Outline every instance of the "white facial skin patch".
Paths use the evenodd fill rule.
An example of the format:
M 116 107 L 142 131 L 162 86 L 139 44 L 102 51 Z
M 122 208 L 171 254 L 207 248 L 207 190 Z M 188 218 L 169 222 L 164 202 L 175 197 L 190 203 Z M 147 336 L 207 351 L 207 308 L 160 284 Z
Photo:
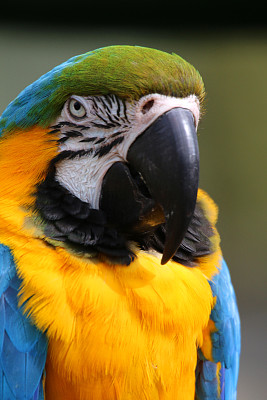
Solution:
M 99 199 L 104 176 L 113 163 L 120 161 L 127 162 L 127 155 L 129 148 L 139 135 L 147 129 L 159 116 L 172 109 L 178 107 L 190 110 L 194 118 L 196 129 L 198 125 L 200 116 L 200 108 L 198 99 L 194 94 L 184 98 L 178 98 L 155 94 L 150 94 L 135 102 L 124 101 L 113 95 L 84 97 L 80 96 L 71 96 L 66 102 L 59 117 L 54 124 L 60 128 L 59 152 L 63 155 L 71 153 L 71 157 L 67 157 L 56 164 L 56 180 L 64 187 L 81 200 L 88 203 L 94 208 L 99 208 Z

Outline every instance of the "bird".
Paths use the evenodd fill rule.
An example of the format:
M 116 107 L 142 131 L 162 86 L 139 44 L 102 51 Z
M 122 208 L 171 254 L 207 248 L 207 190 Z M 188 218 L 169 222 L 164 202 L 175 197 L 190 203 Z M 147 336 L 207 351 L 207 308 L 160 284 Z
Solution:
M 115 45 L 100 48 L 71 58 L 53 69 L 28 86 L 7 106 L 0 118 L 0 344 L 0 399 L 7 400 L 236 400 L 240 349 L 240 321 L 236 298 L 229 272 L 220 247 L 220 238 L 216 227 L 218 208 L 205 191 L 199 188 L 199 155 L 197 129 L 205 107 L 205 89 L 201 75 L 191 64 L 176 54 L 141 46 Z

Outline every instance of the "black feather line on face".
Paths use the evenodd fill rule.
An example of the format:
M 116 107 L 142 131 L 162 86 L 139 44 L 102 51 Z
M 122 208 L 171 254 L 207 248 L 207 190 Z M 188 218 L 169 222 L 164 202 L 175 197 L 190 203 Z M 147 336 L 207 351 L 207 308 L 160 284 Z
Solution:
M 115 132 L 109 137 L 113 138 L 116 137 L 122 134 L 127 132 L 127 130 L 120 130 L 122 131 Z
M 89 138 L 85 138 L 81 140 L 78 141 L 81 143 L 93 142 L 99 139 L 96 137 L 91 137 Z
M 60 128 L 55 128 L 51 130 L 46 133 L 50 134 L 60 133 Z
M 106 120 L 104 124 L 93 122 L 91 123 L 93 127 L 95 127 L 101 129 L 106 129 L 104 130 L 110 129 L 115 127 L 116 125 L 111 123 L 107 123 Z
M 124 138 L 125 137 L 119 137 L 108 144 L 103 146 L 96 150 L 91 149 L 85 150 L 83 149 L 75 151 L 71 150 L 65 150 L 61 152 L 51 161 L 51 165 L 54 165 L 59 162 L 68 159 L 73 159 L 77 157 L 81 157 L 86 156 L 93 154 L 94 157 L 99 156 L 97 157 L 102 157 L 107 154 L 108 154 L 111 149 L 115 146 L 123 142 Z M 99 144 L 103 142 L 106 138 L 101 138 L 99 139 L 95 137 L 94 138 L 90 138 L 81 140 L 80 142 L 90 142 L 94 141 L 96 143 L 94 144 Z M 64 143 L 64 138 L 58 140 L 58 142 Z
M 95 140 L 95 144 L 99 144 L 106 140 L 106 138 L 99 138 L 96 142 Z
M 84 135 L 79 131 L 75 130 L 68 130 L 70 131 L 61 132 L 61 134 L 70 138 L 80 137 Z M 88 129 L 90 129 L 89 126 Z
M 115 120 L 112 118 L 110 113 L 108 113 L 106 114 L 110 122 L 110 123 L 114 125 L 114 128 L 116 126 L 120 126 L 120 123 L 116 120 Z
M 104 97 L 104 98 L 108 104 L 108 106 L 106 105 L 102 98 L 101 99 L 102 103 L 107 110 L 110 111 L 110 109 L 112 106 L 112 104 L 111 95 L 107 95 L 105 96 Z
M 123 110 L 124 118 L 129 124 L 129 121 L 127 115 L 127 110 L 126 103 L 127 102 L 123 101 Z
M 91 128 L 88 126 L 75 124 L 67 121 L 63 121 L 59 123 L 50 127 L 51 131 L 48 131 L 48 134 L 53 134 L 57 133 L 61 135 L 64 135 L 56 141 L 60 144 L 65 143 L 68 139 L 73 138 L 83 137 L 83 133 L 81 131 L 87 129 L 85 130 L 89 130 Z M 72 128 L 76 128 L 77 129 L 64 130 L 63 132 L 62 128 L 65 127 Z
M 75 138 L 83 136 L 83 134 L 81 132 L 72 130 L 71 131 L 61 132 L 62 135 L 64 135 L 62 138 L 58 139 L 58 143 L 64 143 L 71 138 Z
M 121 107 L 120 106 L 120 102 L 117 96 L 115 96 L 115 98 L 117 105 L 117 116 L 119 119 L 120 115 Z
M 57 140 L 57 143 L 60 144 L 65 143 L 68 139 L 69 141 L 69 138 L 65 136 L 66 137 L 63 137 Z
M 114 140 L 110 143 L 96 150 L 94 156 L 102 157 L 110 152 L 111 149 L 115 146 L 123 142 L 124 138 L 125 137 L 120 137 Z
M 53 169 L 56 164 L 64 160 L 70 160 L 75 158 L 89 155 L 93 153 L 93 150 L 91 149 L 87 150 L 79 150 L 77 151 L 67 150 L 60 152 L 52 161 L 51 159 L 49 170 L 50 171 Z
M 67 126 L 68 127 L 75 128 L 83 130 L 84 129 L 88 129 L 89 127 L 84 125 L 78 124 L 73 123 L 68 121 L 62 121 L 57 124 L 51 126 L 50 128 L 57 130 L 59 130 L 63 127 Z

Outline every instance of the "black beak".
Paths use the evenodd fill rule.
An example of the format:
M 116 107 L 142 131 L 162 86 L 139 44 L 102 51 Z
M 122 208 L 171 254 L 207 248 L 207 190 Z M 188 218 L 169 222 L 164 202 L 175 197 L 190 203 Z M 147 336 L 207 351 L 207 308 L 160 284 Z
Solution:
M 199 171 L 199 153 L 196 132 L 193 115 L 189 110 L 181 108 L 175 108 L 162 115 L 135 140 L 128 150 L 127 159 L 131 167 L 140 174 L 151 196 L 150 200 L 141 193 L 131 175 L 126 165 L 120 163 L 114 164 L 107 173 L 103 183 L 103 189 L 100 203 L 100 207 L 108 208 L 112 212 L 115 208 L 118 219 L 123 213 L 127 220 L 131 214 L 137 222 L 139 215 L 144 215 L 147 210 L 145 204 L 151 209 L 155 204 L 161 206 L 165 217 L 166 239 L 161 263 L 164 264 L 172 258 L 184 237 L 193 214 L 195 207 L 198 187 Z M 123 195 L 123 201 L 116 199 L 111 200 L 110 193 L 115 191 L 111 189 L 111 185 L 115 178 L 117 185 Z M 105 192 L 110 195 L 105 197 Z M 111 204 L 115 205 L 114 209 Z

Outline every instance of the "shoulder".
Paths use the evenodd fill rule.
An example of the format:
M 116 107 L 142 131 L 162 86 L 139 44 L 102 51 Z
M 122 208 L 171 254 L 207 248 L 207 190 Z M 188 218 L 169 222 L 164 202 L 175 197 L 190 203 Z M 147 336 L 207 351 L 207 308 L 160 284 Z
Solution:
M 0 244 L 0 396 L 1 400 L 14 400 L 20 398 L 28 400 L 36 399 L 40 400 L 43 399 L 42 378 L 46 359 L 47 347 L 47 341 L 45 335 L 40 332 L 32 323 L 30 319 L 24 314 L 22 309 L 18 304 L 18 294 L 20 289 L 21 281 L 17 275 L 14 261 L 10 249 L 6 246 Z

